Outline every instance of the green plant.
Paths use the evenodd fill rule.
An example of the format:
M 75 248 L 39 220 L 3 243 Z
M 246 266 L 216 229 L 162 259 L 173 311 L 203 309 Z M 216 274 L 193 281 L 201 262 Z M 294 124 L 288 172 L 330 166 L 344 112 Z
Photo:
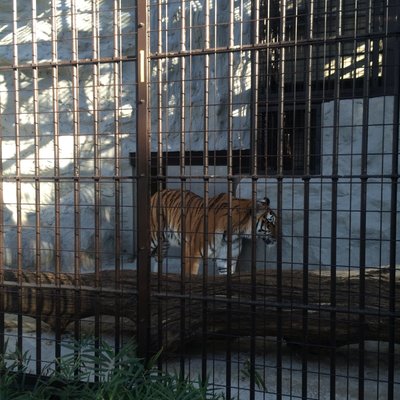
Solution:
M 254 374 L 254 380 L 255 384 L 259 390 L 267 391 L 267 388 L 264 380 L 259 372 L 258 372 L 255 368 L 253 372 Z M 251 370 L 251 364 L 249 359 L 247 359 L 244 364 L 242 369 L 241 370 L 241 374 L 244 379 L 250 379 L 252 371 Z
M 95 346 L 94 341 L 89 339 L 70 344 L 68 355 L 64 356 L 53 365 L 46 366 L 42 375 L 38 378 L 34 387 L 27 387 L 25 379 L 29 358 L 27 353 L 20 355 L 17 351 L 9 353 L 3 350 L 0 360 L 1 375 L 0 380 L 0 399 L 15 400 L 45 400 L 49 399 L 71 400 L 75 399 L 84 400 L 213 400 L 222 399 L 221 396 L 213 394 L 206 384 L 198 382 L 191 382 L 187 379 L 182 379 L 177 375 L 173 375 L 161 372 L 155 366 L 159 353 L 146 365 L 137 357 L 135 345 L 131 343 L 126 345 L 117 353 L 105 341 Z

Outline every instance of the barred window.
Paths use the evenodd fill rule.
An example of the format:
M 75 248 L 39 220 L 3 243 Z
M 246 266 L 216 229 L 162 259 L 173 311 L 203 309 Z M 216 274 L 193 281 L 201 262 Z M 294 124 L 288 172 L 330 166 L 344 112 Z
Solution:
M 305 108 L 297 106 L 297 109 L 289 108 L 283 110 L 281 136 L 278 131 L 280 113 L 276 110 L 272 110 L 262 116 L 262 125 L 259 146 L 259 152 L 265 156 L 261 158 L 260 168 L 268 174 L 276 174 L 279 170 L 279 162 L 282 162 L 282 172 L 287 175 L 319 174 L 320 168 L 320 134 L 319 109 L 315 107 L 310 110 L 309 115 Z M 307 124 L 307 118 L 309 118 L 309 129 L 306 128 Z
M 259 81 L 257 111 L 257 129 L 260 172 L 268 174 L 280 173 L 285 175 L 318 174 L 320 170 L 319 165 L 321 120 L 319 114 L 323 103 L 336 99 L 379 96 L 393 93 L 395 75 L 394 64 L 391 58 L 399 44 L 398 38 L 387 33 L 395 31 L 399 33 L 399 22 L 394 18 L 386 17 L 387 8 L 382 0 L 369 1 L 365 0 L 340 2 L 333 0 L 318 1 L 311 2 L 304 0 L 271 1 L 263 0 L 261 8 L 260 23 L 260 40 L 266 47 L 259 53 Z M 397 15 L 397 11 L 393 9 L 393 15 Z

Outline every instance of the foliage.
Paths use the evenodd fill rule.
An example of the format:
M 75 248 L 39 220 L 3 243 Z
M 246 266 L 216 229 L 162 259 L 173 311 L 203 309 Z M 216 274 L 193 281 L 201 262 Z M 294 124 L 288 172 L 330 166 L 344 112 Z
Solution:
M 243 379 L 247 379 L 249 380 L 251 379 L 251 375 L 253 372 L 254 376 L 254 380 L 255 384 L 259 390 L 261 390 L 265 392 L 267 391 L 267 388 L 264 380 L 259 372 L 255 369 L 254 368 L 252 372 L 251 364 L 249 359 L 247 359 L 243 366 L 241 372 Z
M 156 362 L 160 354 L 158 354 L 147 364 L 137 357 L 135 345 L 131 343 L 124 346 L 117 354 L 111 346 L 104 342 L 94 345 L 92 340 L 71 344 L 68 354 L 62 357 L 56 362 L 55 366 L 49 365 L 45 368 L 33 387 L 27 385 L 27 366 L 30 360 L 28 353 L 20 354 L 16 351 L 10 353 L 4 350 L 0 356 L 0 400 L 40 400 L 54 399 L 67 400 L 156 400 L 215 400 L 223 398 L 213 394 L 207 385 L 181 378 L 177 375 L 173 375 L 162 372 L 155 367 Z

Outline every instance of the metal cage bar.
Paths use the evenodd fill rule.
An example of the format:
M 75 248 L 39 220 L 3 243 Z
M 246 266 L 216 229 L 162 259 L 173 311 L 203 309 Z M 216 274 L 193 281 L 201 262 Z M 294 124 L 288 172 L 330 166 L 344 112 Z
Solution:
M 65 344 L 93 332 L 96 355 L 104 338 L 118 351 L 134 335 L 139 356 L 146 360 L 163 347 L 163 356 L 157 360 L 158 369 L 209 384 L 212 392 L 227 399 L 302 398 L 397 398 L 399 394 L 398 321 L 399 209 L 398 205 L 399 119 L 399 5 L 395 2 L 376 0 L 232 0 L 228 2 L 95 0 L 52 2 L 14 0 L 3 4 L 0 30 L 0 348 L 9 340 L 22 353 L 33 344 L 33 373 L 39 375 L 44 366 L 65 354 Z M 275 225 L 275 245 L 266 246 L 265 221 L 260 220 L 260 200 L 269 197 Z M 42 307 L 43 293 L 50 290 L 52 309 Z M 200 259 L 200 276 L 190 270 Z M 192 192 L 200 205 L 194 207 L 187 192 Z M 15 329 L 7 312 L 17 313 Z M 178 194 L 173 205 L 166 189 Z M 32 329 L 24 315 L 36 317 Z M 240 201 L 247 201 L 245 210 L 236 210 Z M 112 318 L 102 316 L 105 308 Z
M 149 238 L 150 234 L 149 221 L 150 217 L 149 202 L 149 152 L 147 120 L 148 98 L 148 91 L 147 84 L 148 80 L 147 47 L 147 28 L 148 20 L 146 4 L 143 2 L 137 4 L 137 61 L 136 65 L 137 81 L 137 123 L 136 127 L 137 131 L 137 162 L 136 166 L 137 172 L 137 218 L 138 226 L 141 230 L 141 234 L 138 238 L 138 295 L 137 299 L 138 305 L 138 350 L 143 357 L 149 357 L 150 304 L 150 255 Z

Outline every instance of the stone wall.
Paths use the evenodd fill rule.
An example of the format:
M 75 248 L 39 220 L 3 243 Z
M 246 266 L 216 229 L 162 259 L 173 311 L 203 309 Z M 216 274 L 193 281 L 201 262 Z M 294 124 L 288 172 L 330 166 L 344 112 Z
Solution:
M 85 270 L 93 269 L 95 260 L 94 248 L 96 211 L 100 214 L 99 237 L 103 266 L 113 265 L 116 242 L 121 240 L 121 256 L 131 259 L 133 255 L 133 217 L 135 212 L 131 178 L 114 180 L 117 164 L 121 178 L 132 176 L 128 153 L 135 152 L 135 61 L 100 63 L 98 86 L 94 80 L 94 66 L 90 63 L 79 66 L 77 80 L 73 78 L 74 68 L 67 64 L 57 68 L 57 103 L 58 113 L 54 114 L 53 67 L 48 63 L 55 59 L 66 62 L 73 60 L 71 3 L 56 1 L 57 55 L 52 54 L 52 15 L 49 0 L 37 0 L 36 36 L 38 61 L 48 65 L 38 69 L 38 90 L 35 94 L 32 68 L 18 69 L 18 89 L 13 70 L 0 69 L 0 114 L 3 204 L 3 244 L 5 265 L 15 266 L 20 258 L 24 267 L 35 267 L 36 241 L 40 242 L 42 269 L 53 269 L 55 262 L 55 234 L 56 192 L 53 178 L 58 158 L 60 183 L 60 244 L 62 270 L 74 269 L 75 227 L 80 227 L 79 246 L 82 255 L 80 267 Z M 237 51 L 232 54 L 232 80 L 229 76 L 229 53 L 220 52 L 209 56 L 209 80 L 206 87 L 204 57 L 185 57 L 174 57 L 150 63 L 151 147 L 157 151 L 160 129 L 163 151 L 178 151 L 181 147 L 181 137 L 185 142 L 185 149 L 203 150 L 205 125 L 205 92 L 208 92 L 208 144 L 210 149 L 227 149 L 229 120 L 232 124 L 232 144 L 234 149 L 248 149 L 250 142 L 251 57 L 249 51 Z M 368 174 L 377 175 L 368 179 L 367 196 L 367 265 L 388 264 L 390 211 L 390 178 L 392 154 L 393 97 L 370 98 L 368 137 Z M 83 0 L 76 3 L 76 23 L 78 39 L 78 58 L 89 60 L 93 57 L 93 33 L 99 36 L 99 57 L 113 57 L 116 53 L 113 37 L 115 28 L 119 36 L 117 56 L 132 58 L 135 54 L 135 9 L 130 1 L 122 0 L 118 16 L 119 26 L 114 25 L 114 2 L 110 0 L 97 1 L 94 20 L 91 0 Z M 191 50 L 197 51 L 205 48 L 205 3 L 193 0 L 187 3 L 183 13 L 180 1 L 161 6 L 150 2 L 150 44 L 152 53 Z M 312 179 L 310 185 L 310 222 L 309 261 L 312 266 L 330 265 L 332 148 L 334 102 L 322 104 L 322 173 L 326 178 Z M 350 176 L 339 179 L 337 224 L 338 228 L 337 263 L 344 266 L 357 266 L 359 262 L 360 214 L 360 180 Z M 231 14 L 228 2 L 210 3 L 210 47 L 222 48 L 251 44 L 251 2 L 236 0 Z M 282 185 L 283 256 L 285 265 L 302 266 L 303 237 L 303 182 L 299 179 L 285 178 Z M 362 125 L 362 99 L 339 101 L 339 175 L 355 175 L 360 174 Z M 33 10 L 19 0 L 15 35 L 18 43 L 17 63 L 28 65 L 32 62 Z M 0 66 L 13 66 L 13 25 L 12 2 L 0 2 Z M 271 178 L 257 180 L 259 197 L 268 194 L 274 207 L 277 203 L 277 181 Z M 213 171 L 210 194 L 226 191 L 225 167 L 220 166 Z M 257 258 L 260 266 L 275 262 L 276 251 L 259 245 Z M 237 196 L 250 197 L 249 180 L 243 177 L 237 187 Z M 16 181 L 17 159 L 22 177 L 20 207 L 18 203 Z M 97 188 L 93 180 L 95 172 L 94 155 L 97 150 L 101 180 Z M 202 179 L 187 180 L 194 191 L 202 192 Z M 79 196 L 74 196 L 74 171 L 79 168 Z M 244 269 L 248 265 L 249 251 L 248 245 L 242 255 Z M 233 38 L 229 41 L 229 21 L 233 20 Z M 182 16 L 185 16 L 186 36 L 182 37 Z M 22 251 L 18 256 L 17 237 L 21 237 Z M 39 170 L 39 184 L 35 185 L 35 165 Z M 55 126 L 59 129 L 57 151 L 55 139 Z M 200 165 L 192 170 L 200 177 L 202 169 Z M 18 148 L 16 138 L 16 120 L 19 124 Z M 178 176 L 169 180 L 173 186 L 180 180 Z M 74 111 L 79 115 L 77 128 L 73 117 Z M 93 106 L 96 95 L 98 100 L 98 114 Z M 121 229 L 119 237 L 115 230 L 118 221 Z M 40 202 L 40 214 L 36 214 L 36 202 Z M 40 237 L 36 235 L 36 223 L 40 225 Z M 119 218 L 116 213 L 118 202 L 121 206 Z M 162 30 L 160 42 L 157 30 L 160 26 Z M 33 116 L 37 100 L 37 120 Z M 96 118 L 98 131 L 96 138 L 94 129 Z M 74 110 L 74 96 L 79 107 Z M 17 228 L 19 221 L 22 226 L 21 234 Z M 167 173 L 176 173 L 171 166 Z M 16 100 L 20 106 L 15 113 Z
M 393 124 L 393 97 L 378 97 L 369 99 L 368 110 L 368 140 L 367 174 L 371 176 L 367 181 L 366 222 L 366 266 L 389 265 L 390 239 L 391 184 Z M 361 189 L 360 180 L 362 156 L 361 150 L 363 123 L 363 100 L 359 99 L 339 100 L 338 151 L 338 173 L 337 214 L 336 218 L 337 232 L 336 262 L 338 266 L 349 267 L 358 267 L 360 262 L 360 225 Z M 329 176 L 333 173 L 332 164 L 334 125 L 333 115 L 334 101 L 321 104 L 321 147 L 322 151 L 321 164 L 321 178 L 311 178 L 309 189 L 309 267 L 331 266 L 332 180 Z M 282 184 L 282 254 L 284 267 L 301 267 L 303 263 L 304 193 L 304 183 L 301 178 L 284 178 Z M 266 195 L 270 198 L 272 207 L 277 205 L 278 187 L 276 179 L 258 179 L 257 196 L 261 198 Z M 266 264 L 274 265 L 276 261 L 276 250 L 264 248 L 261 241 L 257 248 L 257 259 L 260 269 Z M 237 190 L 237 197 L 251 197 L 251 183 L 249 179 L 242 179 Z M 250 257 L 250 244 L 248 243 L 242 254 L 243 268 L 248 268 Z M 397 263 L 400 262 L 400 243 L 397 239 Z M 400 231 L 400 219 L 397 215 L 397 231 Z
M 71 2 L 55 1 L 56 55 L 52 46 L 52 16 L 51 1 L 36 0 L 36 37 L 33 41 L 34 21 L 30 2 L 17 1 L 16 31 L 13 26 L 12 2 L 0 2 L 0 66 L 26 65 L 18 70 L 17 85 L 13 70 L 1 69 L 0 74 L 0 115 L 3 204 L 3 230 L 4 263 L 8 266 L 16 266 L 20 258 L 23 268 L 34 268 L 36 261 L 36 223 L 40 225 L 41 268 L 54 269 L 56 255 L 55 242 L 56 198 L 59 194 L 61 267 L 65 271 L 74 270 L 74 248 L 81 249 L 81 270 L 93 269 L 95 261 L 95 212 L 100 213 L 99 236 L 102 265 L 113 264 L 115 257 L 116 197 L 120 203 L 121 249 L 123 255 L 132 255 L 132 179 L 120 179 L 119 183 L 114 180 L 117 165 L 120 177 L 132 175 L 128 153 L 135 150 L 135 67 L 133 61 L 124 63 L 102 62 L 98 69 L 98 82 L 94 82 L 94 66 L 91 62 L 75 68 L 68 63 L 75 58 L 89 60 L 94 57 L 92 35 L 98 36 L 98 57 L 132 57 L 135 53 L 135 22 L 134 6 L 125 0 L 118 14 L 119 28 L 114 27 L 113 1 L 107 0 L 96 2 L 96 11 L 93 15 L 92 2 L 88 0 L 76 1 L 76 15 L 77 55 L 73 54 L 72 40 L 73 24 Z M 39 63 L 36 91 L 33 70 L 28 66 L 34 61 L 32 42 L 36 43 L 37 59 Z M 49 63 L 55 60 L 60 62 L 57 72 L 57 93 L 53 89 L 53 68 Z M 20 207 L 15 179 L 18 163 L 20 176 L 22 177 Z M 54 180 L 56 163 L 58 163 L 60 188 L 57 194 Z M 101 177 L 96 200 L 93 176 L 97 173 Z M 113 39 L 114 29 L 118 30 L 120 49 L 116 52 Z M 74 196 L 74 177 L 79 179 L 79 195 Z M 77 247 L 74 227 L 81 227 Z M 96 151 L 99 158 L 96 173 L 94 160 Z M 17 43 L 17 55 L 13 50 L 14 33 Z M 40 203 L 40 214 L 36 213 L 35 202 Z M 95 95 L 98 101 L 97 114 L 94 108 Z M 21 237 L 21 249 L 18 249 L 17 237 Z M 18 222 L 22 224 L 21 233 L 17 233 Z M 35 104 L 39 113 L 34 118 Z M 37 186 L 34 178 L 39 178 Z M 56 104 L 52 101 L 57 95 Z M 16 101 L 20 105 L 15 109 Z

